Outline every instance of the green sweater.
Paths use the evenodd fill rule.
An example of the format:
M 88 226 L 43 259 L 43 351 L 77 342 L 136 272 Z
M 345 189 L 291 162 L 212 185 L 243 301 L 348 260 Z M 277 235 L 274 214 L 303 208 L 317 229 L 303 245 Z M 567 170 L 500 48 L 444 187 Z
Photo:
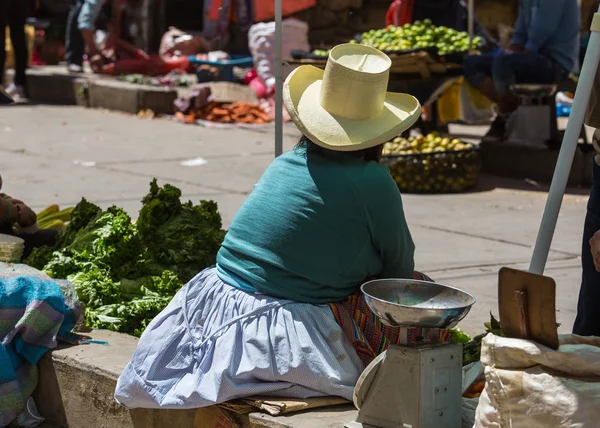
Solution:
M 315 153 L 296 148 L 273 161 L 235 217 L 217 257 L 217 273 L 225 283 L 243 290 L 306 303 L 326 303 L 339 301 L 356 292 L 361 284 L 369 277 L 398 278 L 411 278 L 414 265 L 414 245 L 405 219 L 400 193 L 387 168 L 374 162 L 364 162 L 341 152 Z

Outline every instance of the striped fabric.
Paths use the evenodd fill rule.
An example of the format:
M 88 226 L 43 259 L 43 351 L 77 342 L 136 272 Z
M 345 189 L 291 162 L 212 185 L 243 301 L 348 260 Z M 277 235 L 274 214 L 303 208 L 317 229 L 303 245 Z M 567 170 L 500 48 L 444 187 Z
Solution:
M 83 312 L 82 305 L 76 300 L 74 288 L 65 282 L 58 283 L 40 272 L 23 265 L 0 263 L 0 426 L 8 425 L 12 421 L 24 410 L 25 403 L 36 387 L 38 375 L 36 365 L 44 354 L 57 345 L 57 341 L 64 337 L 72 341 L 73 337 L 70 332 L 79 320 Z
M 369 308 L 361 292 L 359 292 L 347 298 L 342 302 L 330 304 L 331 309 L 337 322 L 355 349 L 364 365 L 366 366 L 378 355 L 386 350 L 390 344 L 398 345 L 414 343 L 419 339 L 430 341 L 433 335 L 437 335 L 438 341 L 450 341 L 449 330 L 418 328 L 399 328 L 386 326 L 381 321 Z M 415 271 L 412 279 L 433 282 L 431 278 L 422 273 Z

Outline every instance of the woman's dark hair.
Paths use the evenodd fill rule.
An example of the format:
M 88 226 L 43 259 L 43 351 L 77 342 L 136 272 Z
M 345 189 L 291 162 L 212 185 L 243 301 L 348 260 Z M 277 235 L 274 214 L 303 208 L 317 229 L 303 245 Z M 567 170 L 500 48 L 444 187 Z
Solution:
M 307 154 L 319 154 L 325 156 L 331 156 L 334 154 L 344 153 L 349 157 L 366 161 L 373 161 L 378 163 L 381 161 L 382 153 L 382 145 L 377 146 L 363 150 L 355 151 L 340 152 L 327 149 L 314 143 L 305 136 L 302 136 L 296 146 L 296 149 L 305 149 Z

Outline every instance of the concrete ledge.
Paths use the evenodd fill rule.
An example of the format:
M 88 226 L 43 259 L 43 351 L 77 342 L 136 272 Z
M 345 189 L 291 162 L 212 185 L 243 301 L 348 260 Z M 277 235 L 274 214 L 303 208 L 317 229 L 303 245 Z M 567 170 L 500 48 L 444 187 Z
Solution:
M 95 331 L 89 335 L 97 340 L 108 342 L 104 345 L 94 344 L 60 348 L 45 356 L 39 364 L 39 383 L 34 396 L 39 411 L 46 420 L 47 427 L 62 428 L 160 428 L 170 426 L 181 428 L 193 428 L 195 410 L 158 410 L 142 409 L 128 410 L 118 405 L 113 398 L 117 377 L 130 359 L 136 347 L 137 339 L 131 336 L 105 331 Z
M 77 103 L 76 95 L 76 91 L 74 83 L 79 76 L 69 74 L 65 72 L 61 72 L 55 67 L 30 68 L 27 72 L 27 88 L 30 99 L 36 101 L 65 105 L 73 105 Z
M 483 167 L 483 171 L 494 175 L 519 179 L 529 179 L 542 182 L 550 182 L 553 176 L 559 152 L 551 151 L 544 147 L 521 146 L 502 142 L 485 142 L 480 145 Z M 594 153 L 586 153 L 577 149 L 573 162 L 569 179 L 569 186 L 586 186 L 591 184 L 592 160 Z
M 136 114 L 141 110 L 149 109 L 158 114 L 173 114 L 173 102 L 177 97 L 177 91 L 169 88 L 147 86 L 134 84 L 110 79 L 98 79 L 89 82 L 88 90 L 89 98 L 89 106 L 93 108 L 102 108 Z
M 48 428 L 162 428 L 166 427 L 187 428 L 207 428 L 202 423 L 202 413 L 193 409 L 183 410 L 127 409 L 118 405 L 113 396 L 118 377 L 129 361 L 137 345 L 138 339 L 127 335 L 98 330 L 89 334 L 92 338 L 106 344 L 93 344 L 58 348 L 44 357 L 39 364 L 39 383 L 33 397 L 40 413 L 46 420 L 43 427 Z M 342 406 L 304 412 L 286 416 L 275 417 L 259 413 L 235 417 L 244 428 L 313 428 L 342 427 L 344 423 L 354 420 L 357 412 L 350 406 Z

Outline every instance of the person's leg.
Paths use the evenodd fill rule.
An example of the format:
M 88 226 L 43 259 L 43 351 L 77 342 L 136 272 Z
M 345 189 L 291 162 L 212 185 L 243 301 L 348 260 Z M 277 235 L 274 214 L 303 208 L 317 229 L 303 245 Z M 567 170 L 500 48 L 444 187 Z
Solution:
M 17 87 L 26 89 L 26 71 L 28 64 L 29 55 L 25 31 L 25 25 L 28 13 L 29 2 L 22 0 L 13 0 L 9 6 L 8 19 L 8 25 L 10 29 L 10 37 L 13 47 L 15 59 L 15 73 L 14 82 Z M 19 95 L 24 96 L 21 92 Z
M 584 336 L 600 336 L 600 272 L 596 271 L 592 255 L 590 249 L 590 240 L 595 233 L 600 230 L 600 167 L 594 160 L 593 171 L 594 182 L 588 203 L 586 219 L 585 218 L 582 248 L 582 280 L 577 309 L 577 314 L 572 333 Z
M 500 52 L 496 57 L 492 68 L 494 84 L 497 95 L 497 99 L 498 111 L 500 115 L 510 115 L 518 106 L 518 100 L 512 94 L 510 90 L 511 86 L 517 83 L 522 83 L 518 77 L 529 67 L 533 66 L 534 62 L 531 54 L 517 52 L 513 53 Z
M 81 67 L 83 63 L 83 58 L 85 51 L 85 47 L 84 40 L 78 27 L 78 18 L 83 4 L 83 0 L 72 0 L 67 21 L 66 30 L 66 47 L 65 58 L 68 64 L 70 64 Z
M 526 52 L 515 52 L 513 53 L 501 53 L 495 57 L 493 68 L 493 77 L 496 91 L 498 95 L 498 105 L 500 112 L 507 114 L 512 113 L 518 106 L 518 102 L 509 89 L 511 85 L 528 83 L 537 84 L 548 84 L 555 83 L 563 78 L 566 73 L 556 64 L 548 58 L 542 55 Z
M 492 75 L 492 66 L 496 52 L 486 54 L 469 56 L 465 59 L 464 66 L 464 76 L 467 82 L 472 86 L 477 89 L 490 100 L 494 101 L 496 96 L 491 77 Z
M 503 54 L 502 50 L 498 50 L 479 56 L 472 56 L 468 57 L 464 64 L 465 74 L 465 78 L 469 84 L 475 88 L 491 101 L 497 104 L 500 102 L 493 76 L 493 67 L 497 57 Z M 501 140 L 504 136 L 506 127 L 506 117 L 498 111 L 496 117 L 486 135 L 482 138 L 482 142 Z
M 0 40 L 2 40 L 2 46 L 0 46 L 0 86 L 4 86 L 4 68 L 6 61 L 6 49 L 4 45 L 5 31 L 6 27 L 8 24 L 7 17 L 8 19 L 8 11 L 10 0 L 0 0 Z

